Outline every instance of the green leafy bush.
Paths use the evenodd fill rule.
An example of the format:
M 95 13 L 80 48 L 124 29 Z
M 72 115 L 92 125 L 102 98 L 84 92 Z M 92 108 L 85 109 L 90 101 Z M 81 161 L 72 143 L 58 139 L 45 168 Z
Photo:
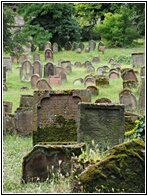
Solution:
M 144 140 L 145 142 L 145 117 L 142 117 L 137 123 L 135 132 L 136 134 L 136 138 L 140 138 Z

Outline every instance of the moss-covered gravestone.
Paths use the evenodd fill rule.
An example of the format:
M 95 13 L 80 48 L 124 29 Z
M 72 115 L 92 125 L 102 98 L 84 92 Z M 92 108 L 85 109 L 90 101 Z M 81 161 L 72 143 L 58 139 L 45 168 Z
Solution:
M 109 104 L 101 104 L 93 103 L 95 104 L 89 103 L 79 103 L 78 106 L 78 121 L 77 138 L 77 142 L 86 142 L 91 143 L 92 139 L 93 140 L 101 147 L 105 148 L 109 146 L 110 147 L 111 147 L 120 143 L 119 142 L 123 140 L 124 138 L 124 105 L 120 104 L 119 105 Z
M 110 150 L 108 155 L 105 157 L 99 162 L 86 168 L 86 170 L 80 174 L 80 182 L 83 186 L 83 192 L 90 193 L 145 193 L 145 145 L 143 140 L 141 139 L 137 139 L 121 144 L 114 147 Z

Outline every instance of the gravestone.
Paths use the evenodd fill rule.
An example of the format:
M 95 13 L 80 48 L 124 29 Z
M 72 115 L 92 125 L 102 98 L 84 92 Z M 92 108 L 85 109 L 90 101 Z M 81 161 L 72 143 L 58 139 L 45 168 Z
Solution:
M 39 79 L 36 84 L 36 87 L 40 90 L 51 90 L 52 89 L 48 82 L 44 79 Z
M 24 54 L 22 54 L 19 59 L 19 62 L 22 63 L 26 60 L 27 60 L 28 55 Z
M 104 72 L 104 68 L 102 67 L 98 67 L 96 71 L 98 74 L 102 74 Z
M 78 61 L 74 63 L 74 66 L 79 67 L 83 66 L 82 65 L 80 61 L 79 63 Z
M 3 66 L 3 82 L 6 82 L 6 66 Z
M 31 77 L 31 86 L 32 88 L 36 88 L 37 81 L 40 79 L 40 75 L 36 74 L 33 74 Z
M 86 47 L 85 50 L 85 52 L 89 53 L 90 52 L 90 48 L 88 47 Z
M 140 73 L 140 77 L 145 77 L 145 66 L 143 66 L 142 68 L 141 66 Z
M 24 107 L 19 107 L 21 108 L 17 108 L 14 114 L 14 118 L 15 126 L 17 134 L 22 135 L 20 136 L 25 136 L 32 135 L 33 127 L 32 121 L 33 119 L 33 114 L 32 109 Z
M 4 101 L 3 102 L 4 112 L 7 113 L 12 113 L 12 107 L 13 103 L 12 102 Z
M 65 72 L 64 71 L 60 71 L 58 75 L 59 76 L 61 77 L 61 81 L 67 81 L 67 76 Z
M 98 53 L 100 53 L 104 54 L 105 48 L 105 46 L 103 42 L 99 42 L 98 45 Z
M 34 102 L 33 107 L 34 105 L 33 111 L 34 115 L 33 124 L 33 144 L 51 142 L 73 142 L 77 140 L 77 135 L 76 131 L 77 127 L 77 119 L 78 103 L 82 101 L 90 102 L 91 100 L 91 96 L 89 92 L 85 90 L 65 90 L 63 91 L 34 91 Z
M 113 71 L 109 72 L 109 76 L 108 74 L 109 79 L 118 79 L 119 77 L 119 73 L 116 71 Z
M 3 56 L 3 66 L 6 66 L 6 70 L 9 72 L 12 72 L 12 61 L 10 56 Z
M 108 59 L 108 63 L 112 64 L 112 63 L 116 62 L 115 61 L 113 57 L 109 57 Z
M 90 40 L 88 43 L 89 47 L 91 51 L 95 50 L 96 46 L 96 42 L 94 40 Z
M 77 139 L 77 143 L 82 142 L 91 143 L 92 140 L 102 148 L 112 147 L 120 142 L 124 140 L 124 105 L 118 104 L 101 104 L 83 103 L 79 103 L 78 106 L 78 110 L 79 110 L 78 114 L 78 118 Z
M 65 50 L 69 51 L 72 50 L 72 45 L 70 41 L 67 41 L 65 44 Z
M 61 83 L 61 77 L 59 76 L 49 76 L 48 81 L 49 85 L 52 86 L 59 86 Z
M 71 72 L 72 72 L 72 65 L 70 61 L 62 61 L 61 63 L 61 67 L 62 67 L 64 72 L 67 74 Z
M 95 103 L 101 103 L 99 104 L 104 103 L 109 103 L 107 104 L 112 103 L 110 99 L 106 98 L 100 98 L 96 100 Z
M 8 89 L 7 85 L 3 83 L 3 91 L 7 91 Z
M 77 48 L 76 51 L 76 53 L 81 53 L 82 52 L 81 48 Z
M 92 65 L 90 61 L 85 61 L 85 63 L 81 66 L 84 66 L 86 68 L 91 65 Z
M 86 86 L 86 87 L 90 85 L 95 85 L 95 78 L 92 76 L 88 77 L 84 80 L 84 86 Z
M 98 95 L 99 93 L 99 89 L 94 85 L 90 85 L 86 87 L 87 92 L 88 91 L 93 95 Z
M 87 73 L 91 73 L 95 72 L 95 67 L 91 65 L 90 64 L 87 68 Z
M 123 89 L 119 94 L 119 96 L 120 104 L 124 104 L 125 105 L 125 109 L 136 109 L 137 105 L 137 103 L 136 98 L 133 93 L 130 89 Z
M 45 55 L 45 60 L 48 61 L 53 61 L 53 53 L 51 49 L 49 48 L 47 48 L 44 53 Z
M 85 46 L 81 41 L 78 45 L 78 48 L 82 48 L 80 49 L 83 50 Z
M 123 88 L 137 88 L 137 83 L 133 80 L 127 80 L 123 81 Z
M 48 42 L 45 43 L 44 50 L 45 51 L 47 49 L 51 49 L 51 42 L 46 41 Z
M 58 62 L 58 66 L 62 67 L 61 66 L 61 62 L 66 60 L 62 59 L 59 59 Z
M 101 76 L 97 78 L 96 77 L 95 83 L 96 81 L 96 86 L 103 86 L 101 87 L 109 86 L 109 78 L 105 76 Z
M 140 81 L 140 85 L 138 90 L 139 94 L 138 103 L 138 110 L 140 110 L 141 112 L 141 110 L 145 111 L 145 77 L 142 77 Z
M 121 65 L 120 64 L 115 62 L 116 63 L 111 63 L 112 68 L 119 69 L 121 68 Z
M 21 95 L 20 100 L 20 107 L 23 107 L 32 109 L 33 105 L 33 96 L 31 95 Z
M 31 45 L 32 44 L 28 43 L 26 45 L 26 53 L 29 54 L 31 53 Z
M 72 44 L 72 49 L 71 50 L 73 51 L 77 49 L 77 44 L 78 43 L 74 42 Z
M 53 43 L 53 52 L 58 52 L 58 44 L 57 43 Z
M 138 85 L 138 80 L 135 74 L 133 69 L 130 69 L 129 68 L 125 69 L 122 73 L 121 76 L 123 80 L 124 81 L 128 80 L 132 80 L 136 82 Z
M 36 60 L 40 61 L 40 54 L 36 53 L 34 53 L 33 56 L 33 61 L 37 61 Z
M 59 66 L 58 68 L 56 65 L 56 74 L 59 75 L 59 74 L 63 69 L 63 68 Z
M 40 62 L 41 61 L 36 60 L 35 62 L 34 60 L 33 67 L 33 74 L 38 74 L 41 78 L 42 76 L 42 66 Z
M 74 85 L 78 85 L 83 83 L 83 79 L 81 78 L 77 78 L 79 79 L 75 79 L 73 83 Z
M 55 65 L 53 63 L 49 62 L 48 63 L 44 65 L 44 77 L 47 77 L 51 75 L 55 75 L 55 70 L 56 72 Z
M 132 58 L 132 66 L 134 67 L 138 67 L 145 66 L 145 53 L 133 53 L 131 54 Z
M 100 58 L 98 57 L 93 57 L 92 61 L 93 63 L 97 63 L 100 62 Z
M 31 79 L 31 77 L 33 73 L 33 67 L 30 61 L 29 60 L 25 60 L 22 64 L 22 65 L 20 69 L 20 80 L 23 81 L 30 81 Z

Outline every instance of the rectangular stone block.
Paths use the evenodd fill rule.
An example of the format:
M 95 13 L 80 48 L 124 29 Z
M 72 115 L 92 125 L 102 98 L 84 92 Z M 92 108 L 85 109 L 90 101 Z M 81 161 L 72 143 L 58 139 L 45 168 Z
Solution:
M 124 105 L 122 104 L 117 105 L 111 104 L 101 104 L 83 103 L 79 103 L 78 106 L 78 121 L 77 138 L 77 142 L 84 142 L 91 143 L 92 140 L 102 148 L 111 147 L 120 143 L 124 138 Z

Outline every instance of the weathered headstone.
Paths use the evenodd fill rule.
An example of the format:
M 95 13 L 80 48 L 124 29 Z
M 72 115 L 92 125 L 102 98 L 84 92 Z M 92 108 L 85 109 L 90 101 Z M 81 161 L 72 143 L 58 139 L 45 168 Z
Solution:
M 87 73 L 91 73 L 95 72 L 95 67 L 91 65 L 90 64 L 87 68 Z
M 85 90 L 66 90 L 62 91 L 34 91 L 34 102 L 38 104 L 33 104 L 34 106 L 33 112 L 34 114 L 33 125 L 34 123 L 33 134 L 33 144 L 36 144 L 42 142 L 72 142 L 77 140 L 77 135 L 76 131 L 77 127 L 77 119 L 78 103 L 82 101 L 90 102 L 91 100 L 91 96 L 89 92 Z
M 38 74 L 41 78 L 42 76 L 42 66 L 40 61 L 37 60 L 33 62 L 33 74 Z
M 72 65 L 70 61 L 62 61 L 61 63 L 61 67 L 62 67 L 64 72 L 67 74 L 71 72 L 72 72 Z
M 119 77 L 119 73 L 116 71 L 111 71 L 108 76 L 109 76 L 110 79 L 118 79 Z
M 139 94 L 138 103 L 138 110 L 142 110 L 145 111 L 145 77 L 142 77 L 140 81 L 140 85 L 138 90 Z
M 82 65 L 80 61 L 79 63 L 78 61 L 74 63 L 74 66 L 79 67 L 83 66 Z
M 46 41 L 48 42 L 45 43 L 44 50 L 45 51 L 47 49 L 51 49 L 51 42 Z
M 30 81 L 31 79 L 31 77 L 33 73 L 33 67 L 30 61 L 29 60 L 25 60 L 22 64 L 22 65 L 20 69 L 20 77 L 21 81 Z
M 49 62 L 48 63 L 44 65 L 44 77 L 47 77 L 51 75 L 55 75 L 55 70 L 56 72 L 55 65 L 53 63 Z
M 93 50 L 91 51 L 95 50 L 96 46 L 96 42 L 94 40 L 90 40 L 88 43 L 90 50 Z
M 76 53 L 81 53 L 82 52 L 81 48 L 77 48 L 76 51 Z
M 75 79 L 73 83 L 74 85 L 78 85 L 83 83 L 83 79 L 81 78 L 77 78 L 79 79 Z
M 138 82 L 138 80 L 135 74 L 133 69 L 126 69 L 122 72 L 121 76 L 124 81 L 128 80 L 132 80 L 136 82 L 137 84 Z
M 90 48 L 88 47 L 86 47 L 85 50 L 85 52 L 89 53 L 90 52 Z
M 31 86 L 32 88 L 36 88 L 37 81 L 40 79 L 40 75 L 36 74 L 33 74 L 31 77 Z
M 67 76 L 65 72 L 64 71 L 60 71 L 58 75 L 59 76 L 61 77 L 61 81 L 67 81 Z
M 108 59 L 108 63 L 114 63 L 115 61 L 113 57 L 109 57 Z
M 27 54 L 30 54 L 31 52 L 31 45 L 32 44 L 28 43 L 26 45 L 26 50 Z
M 86 86 L 86 87 L 90 85 L 95 85 L 95 78 L 93 76 L 91 77 L 92 76 L 88 77 L 84 80 L 84 86 Z
M 99 93 L 99 89 L 94 85 L 88 85 L 86 88 L 87 92 L 88 91 L 93 95 L 98 95 Z
M 93 63 L 96 62 L 94 63 L 100 62 L 100 58 L 98 57 L 93 57 L 92 61 Z
M 70 41 L 67 41 L 65 44 L 65 50 L 69 51 L 72 50 L 72 45 Z
M 66 60 L 62 59 L 59 59 L 58 62 L 58 66 L 61 66 L 61 62 Z
M 110 99 L 106 98 L 102 98 L 98 99 L 94 102 L 97 103 L 109 103 L 107 104 L 112 103 Z
M 48 82 L 44 79 L 39 79 L 36 84 L 36 87 L 40 90 L 51 90 L 51 87 Z
M 85 61 L 86 62 L 82 65 L 85 67 L 89 67 L 88 66 L 92 65 L 90 61 Z
M 96 71 L 98 74 L 102 74 L 104 70 L 104 68 L 102 67 L 98 67 Z
M 58 52 L 58 44 L 57 43 L 53 43 L 53 52 Z
M 26 60 L 27 60 L 28 55 L 24 54 L 22 54 L 19 59 L 19 62 L 22 63 Z
M 145 53 L 133 53 L 131 54 L 132 56 L 132 66 L 134 67 L 138 67 L 145 66 Z
M 78 48 L 82 48 L 80 49 L 83 50 L 85 46 L 81 41 L 78 45 Z
M 3 66 L 6 66 L 6 70 L 10 72 L 12 72 L 12 61 L 10 56 L 4 56 L 3 59 Z
M 64 69 L 60 66 L 57 67 L 56 65 L 56 75 L 60 75 L 58 74 Z
M 96 77 L 95 83 L 96 81 L 96 86 L 108 86 L 109 84 L 109 78 L 105 76 L 101 76 L 97 78 Z
M 37 61 L 36 60 L 40 61 L 40 54 L 36 53 L 34 53 L 33 56 L 33 61 Z
M 126 89 L 122 90 L 119 94 L 119 96 L 120 104 L 124 104 L 125 105 L 125 109 L 136 109 L 137 105 L 136 97 L 134 96 L 133 92 L 129 89 Z
M 104 54 L 105 48 L 105 46 L 103 42 L 99 42 L 98 45 L 98 53 L 100 53 Z
M 53 53 L 51 49 L 49 48 L 47 48 L 44 53 L 45 55 L 45 60 L 48 61 L 53 61 Z
M 120 104 L 101 104 L 83 103 L 79 103 L 78 106 L 79 111 L 78 114 L 78 121 L 77 138 L 77 142 L 86 142 L 91 144 L 91 141 L 94 140 L 94 142 L 98 144 L 101 148 L 111 147 L 117 144 L 119 144 L 119 142 L 124 140 L 124 105 Z
M 49 85 L 52 86 L 59 86 L 61 83 L 61 77 L 59 76 L 49 76 L 48 81 Z
M 123 88 L 137 88 L 137 83 L 133 80 L 127 80 L 123 81 Z
M 145 66 L 143 66 L 142 68 L 141 66 L 140 73 L 140 77 L 145 77 Z
M 21 95 L 20 100 L 20 107 L 30 108 L 30 110 L 33 106 L 33 96 L 31 95 Z
M 71 50 L 73 51 L 77 49 L 77 44 L 78 43 L 74 42 L 72 44 L 72 49 Z
M 12 102 L 4 101 L 3 102 L 4 112 L 7 113 L 12 113 L 12 107 L 13 103 Z

